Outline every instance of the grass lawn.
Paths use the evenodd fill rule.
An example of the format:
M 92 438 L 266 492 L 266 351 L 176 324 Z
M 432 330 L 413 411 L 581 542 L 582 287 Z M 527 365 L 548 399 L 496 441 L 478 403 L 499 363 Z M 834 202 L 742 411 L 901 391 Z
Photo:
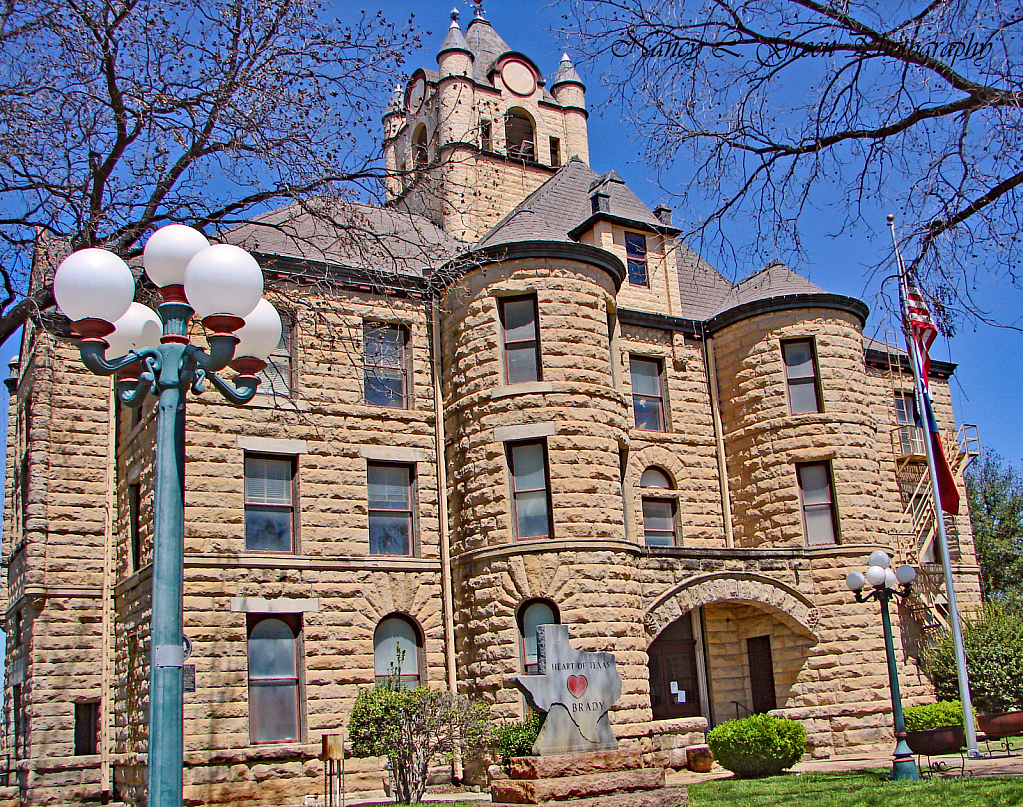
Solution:
M 1023 807 L 1023 778 L 966 777 L 945 779 L 936 777 L 919 783 L 893 782 L 887 779 L 889 771 L 786 774 L 755 780 L 718 780 L 688 785 L 691 807 L 1019 807 Z

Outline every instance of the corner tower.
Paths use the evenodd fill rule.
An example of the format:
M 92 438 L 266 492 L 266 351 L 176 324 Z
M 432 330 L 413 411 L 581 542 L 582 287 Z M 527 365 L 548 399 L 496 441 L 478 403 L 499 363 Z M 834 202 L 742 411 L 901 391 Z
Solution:
M 391 176 L 386 184 L 388 203 L 427 216 L 449 234 L 464 241 L 476 241 L 574 156 L 588 162 L 585 99 L 585 88 L 567 55 L 563 58 L 550 91 L 542 72 L 530 57 L 511 48 L 487 21 L 480 7 L 463 35 L 456 10 L 437 56 L 437 71 L 421 68 L 413 73 L 399 102 L 392 101 L 385 115 L 385 163 Z

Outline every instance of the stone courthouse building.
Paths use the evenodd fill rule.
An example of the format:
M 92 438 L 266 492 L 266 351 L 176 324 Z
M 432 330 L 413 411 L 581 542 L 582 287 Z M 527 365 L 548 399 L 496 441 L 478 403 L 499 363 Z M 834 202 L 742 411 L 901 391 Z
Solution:
M 454 21 L 432 67 L 418 70 L 384 113 L 389 202 L 382 208 L 358 207 L 340 229 L 296 206 L 271 213 L 222 236 L 253 251 L 272 282 L 287 328 L 255 402 L 237 409 L 211 393 L 188 400 L 184 621 L 195 679 L 184 696 L 186 804 L 297 805 L 323 789 L 322 735 L 342 733 L 357 692 L 399 665 L 404 682 L 474 693 L 490 701 L 499 720 L 518 720 L 526 707 L 507 679 L 535 666 L 535 625 L 563 622 L 575 648 L 615 653 L 624 691 L 609 717 L 619 742 L 668 767 L 709 725 L 765 711 L 802 720 L 817 758 L 890 745 L 889 693 L 877 607 L 854 602 L 843 581 L 878 546 L 926 570 L 917 596 L 897 613 L 900 674 L 911 699 L 930 694 L 918 664 L 919 646 L 945 618 L 933 553 L 933 513 L 922 475 L 907 358 L 893 345 L 866 337 L 867 305 L 817 287 L 780 264 L 732 284 L 680 242 L 667 207 L 650 208 L 614 173 L 589 168 L 585 87 L 567 56 L 549 78 L 479 15 L 464 30 Z M 130 411 L 116 406 L 111 381 L 86 372 L 55 315 L 47 330 L 29 326 L 12 370 L 3 546 L 6 615 L 5 740 L 21 804 L 144 803 L 152 505 L 153 405 Z M 949 521 L 964 604 L 980 597 L 966 513 Z M 379 789 L 382 760 L 347 760 L 346 790 Z M 939 422 L 954 426 L 948 382 L 954 366 L 934 361 L 931 369 Z M 958 475 L 972 452 L 952 432 L 945 442 Z

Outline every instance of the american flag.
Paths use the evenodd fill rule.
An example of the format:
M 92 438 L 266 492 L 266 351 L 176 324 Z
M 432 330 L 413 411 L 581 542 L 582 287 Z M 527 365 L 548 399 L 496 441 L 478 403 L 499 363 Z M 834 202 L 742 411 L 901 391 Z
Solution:
M 929 370 L 930 366 L 929 349 L 938 334 L 938 329 L 931 315 L 928 305 L 913 276 L 903 272 L 904 292 L 903 290 L 904 322 L 908 338 L 914 339 L 922 363 L 921 378 L 924 387 L 929 390 Z
M 929 373 L 930 367 L 929 348 L 936 338 L 938 331 L 924 296 L 912 275 L 902 266 L 900 257 L 900 277 L 904 327 L 907 338 L 915 344 L 915 350 L 910 346 L 910 355 L 916 354 L 920 360 L 919 375 L 920 383 L 923 388 L 923 415 L 928 422 L 937 474 L 941 509 L 947 513 L 957 515 L 959 511 L 960 494 L 942 444 L 930 397 L 929 386 Z

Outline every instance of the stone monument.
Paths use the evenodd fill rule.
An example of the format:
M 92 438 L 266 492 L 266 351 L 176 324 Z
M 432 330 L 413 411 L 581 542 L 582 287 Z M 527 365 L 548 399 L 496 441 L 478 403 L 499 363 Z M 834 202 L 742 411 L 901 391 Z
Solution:
M 620 751 L 609 721 L 609 712 L 623 690 L 613 653 L 581 651 L 570 647 L 566 625 L 544 625 L 537 628 L 537 674 L 515 676 L 509 681 L 524 692 L 531 707 L 547 714 L 532 751 L 537 756 L 512 758 L 508 773 L 500 772 L 491 780 L 491 796 L 494 806 L 581 807 L 681 807 L 688 802 L 686 789 L 665 787 L 665 769 L 646 766 L 641 750 Z
M 547 715 L 532 751 L 538 756 L 595 751 L 617 750 L 618 744 L 610 726 L 608 715 L 610 709 L 622 693 L 622 684 L 613 654 L 608 652 L 592 652 L 573 649 L 569 644 L 567 625 L 548 624 L 537 627 L 537 646 L 538 674 L 516 676 L 511 680 L 524 692 L 531 707 Z

